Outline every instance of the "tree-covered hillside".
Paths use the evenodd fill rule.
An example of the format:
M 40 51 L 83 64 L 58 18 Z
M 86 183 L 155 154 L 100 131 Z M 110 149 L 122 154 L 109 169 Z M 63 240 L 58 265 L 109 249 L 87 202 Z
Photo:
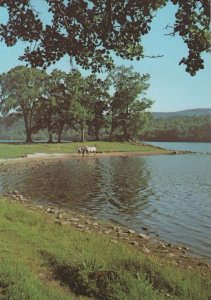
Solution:
M 150 141 L 184 141 L 211 142 L 211 113 L 206 115 L 181 116 L 153 118 L 143 136 L 141 137 L 145 140 Z

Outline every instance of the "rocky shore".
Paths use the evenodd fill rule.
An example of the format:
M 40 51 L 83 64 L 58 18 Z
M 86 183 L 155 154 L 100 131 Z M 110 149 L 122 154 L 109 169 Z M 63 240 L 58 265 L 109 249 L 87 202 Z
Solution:
M 192 255 L 191 250 L 181 245 L 176 245 L 162 241 L 149 235 L 148 232 L 148 228 L 144 227 L 142 228 L 142 233 L 133 230 L 113 223 L 106 223 L 101 221 L 94 217 L 78 212 L 73 212 L 75 211 L 61 209 L 57 207 L 49 206 L 37 205 L 31 202 L 22 195 L 16 190 L 3 195 L 8 201 L 12 202 L 19 203 L 31 211 L 40 210 L 48 217 L 50 221 L 60 226 L 68 226 L 72 230 L 83 232 L 88 234 L 92 232 L 99 234 L 103 234 L 107 235 L 112 243 L 119 243 L 123 242 L 128 244 L 132 247 L 148 256 L 158 257 L 163 263 L 167 262 L 180 268 L 190 269 L 199 269 L 203 273 L 207 273 L 211 274 L 211 264 L 203 259 Z
M 148 228 L 141 228 L 142 233 L 133 230 L 129 228 L 122 227 L 116 224 L 104 223 L 90 216 L 81 213 L 54 207 L 48 207 L 41 205 L 37 205 L 33 203 L 26 197 L 22 195 L 16 190 L 2 195 L 12 202 L 19 202 L 31 210 L 41 210 L 48 215 L 52 222 L 56 223 L 59 226 L 69 226 L 73 229 L 88 233 L 93 231 L 97 234 L 104 234 L 108 236 L 113 243 L 123 242 L 128 244 L 144 254 L 159 257 L 164 263 L 167 261 L 182 268 L 194 269 L 199 267 L 204 272 L 211 272 L 211 267 L 210 263 L 201 258 L 193 256 L 190 249 L 186 247 L 165 242 L 151 236 L 148 232 Z M 2 175 L 6 175 L 8 171 L 17 172 L 21 168 L 33 169 L 37 168 L 41 165 L 55 162 L 59 160 L 80 159 L 93 159 L 97 157 L 118 156 L 122 156 L 127 157 L 131 156 L 154 155 L 163 155 L 190 154 L 186 151 L 166 151 L 161 153 L 155 152 L 124 152 L 98 153 L 95 155 L 83 156 L 76 154 L 71 154 L 53 153 L 55 154 L 39 153 L 31 154 L 23 157 L 10 159 L 0 159 L 0 170 Z

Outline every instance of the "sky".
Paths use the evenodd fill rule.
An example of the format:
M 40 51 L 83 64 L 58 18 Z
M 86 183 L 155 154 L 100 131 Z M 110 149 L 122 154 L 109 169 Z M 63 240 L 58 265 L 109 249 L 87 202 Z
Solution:
M 175 6 L 169 5 L 158 12 L 153 22 L 151 31 L 142 39 L 145 52 L 144 53 L 149 56 L 156 55 L 163 55 L 163 57 L 154 59 L 150 58 L 145 58 L 139 61 L 130 61 L 121 59 L 118 57 L 114 57 L 116 65 L 134 66 L 134 70 L 142 74 L 146 73 L 150 73 L 150 86 L 147 92 L 147 97 L 155 101 L 150 111 L 164 112 L 168 112 L 199 108 L 211 108 L 211 54 L 204 54 L 203 58 L 205 61 L 205 68 L 197 72 L 196 76 L 192 76 L 185 72 L 185 66 L 179 66 L 179 62 L 187 53 L 187 48 L 180 37 L 171 37 L 165 34 L 169 32 L 165 30 L 166 25 L 174 23 L 174 18 Z M 0 73 L 4 73 L 16 66 L 25 63 L 19 61 L 18 57 L 23 54 L 23 51 L 26 44 L 19 42 L 13 47 L 7 47 L 4 42 L 0 42 Z M 65 57 L 57 63 L 49 68 L 49 72 L 56 68 L 69 72 L 71 68 L 68 57 Z M 43 0 L 36 0 L 36 4 L 40 4 L 38 10 L 42 13 L 43 19 L 48 18 Z M 6 13 L 4 9 L 0 8 L 0 22 L 6 20 Z M 79 66 L 79 70 L 85 75 L 90 74 L 86 71 L 83 71 Z

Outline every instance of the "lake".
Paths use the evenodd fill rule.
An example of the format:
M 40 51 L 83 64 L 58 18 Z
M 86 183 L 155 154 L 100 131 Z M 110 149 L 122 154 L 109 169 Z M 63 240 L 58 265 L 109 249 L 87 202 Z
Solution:
M 0 181 L 0 192 L 6 192 L 16 189 L 25 196 L 29 196 L 33 200 L 40 203 L 49 204 L 82 211 L 95 216 L 100 219 L 114 221 L 130 228 L 141 232 L 143 227 L 147 227 L 150 234 L 154 236 L 158 236 L 162 239 L 177 244 L 181 244 L 190 248 L 194 254 L 199 255 L 207 259 L 211 260 L 211 178 L 211 155 L 206 154 L 210 149 L 211 144 L 207 143 L 156 143 L 156 145 L 169 149 L 185 150 L 194 151 L 198 150 L 199 154 L 171 155 L 128 157 L 110 157 L 87 159 L 77 159 L 66 161 L 60 161 L 41 165 L 37 168 L 31 169 L 22 167 L 17 171 L 13 171 L 9 174 L 1 174 Z

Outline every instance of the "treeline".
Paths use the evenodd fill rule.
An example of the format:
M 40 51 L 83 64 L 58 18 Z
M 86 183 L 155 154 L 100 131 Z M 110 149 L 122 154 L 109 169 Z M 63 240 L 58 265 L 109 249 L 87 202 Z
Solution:
M 202 115 L 200 116 L 186 116 L 163 118 L 155 118 L 151 120 L 148 127 L 143 135 L 143 139 L 149 141 L 179 141 L 202 142 L 211 142 L 211 115 Z
M 67 136 L 71 139 L 70 135 L 80 135 L 80 139 L 83 143 L 88 136 L 96 140 L 102 138 L 127 140 L 139 138 L 149 119 L 150 114 L 145 111 L 152 106 L 153 102 L 145 97 L 146 91 L 149 86 L 149 74 L 140 74 L 134 71 L 132 67 L 116 67 L 102 80 L 93 75 L 85 77 L 77 70 L 72 70 L 69 74 L 56 69 L 49 74 L 44 71 L 33 68 L 29 68 L 21 66 L 11 69 L 8 73 L 0 74 L 0 87 L 1 91 L 0 104 L 0 111 L 2 114 L 0 133 L 4 130 L 10 131 L 12 125 L 14 137 L 22 138 L 23 133 L 22 129 L 24 124 L 24 133 L 26 142 L 31 142 L 35 137 L 44 138 L 47 132 L 48 142 L 52 142 L 54 137 L 59 142 Z M 0 138 L 7 138 L 4 135 Z

